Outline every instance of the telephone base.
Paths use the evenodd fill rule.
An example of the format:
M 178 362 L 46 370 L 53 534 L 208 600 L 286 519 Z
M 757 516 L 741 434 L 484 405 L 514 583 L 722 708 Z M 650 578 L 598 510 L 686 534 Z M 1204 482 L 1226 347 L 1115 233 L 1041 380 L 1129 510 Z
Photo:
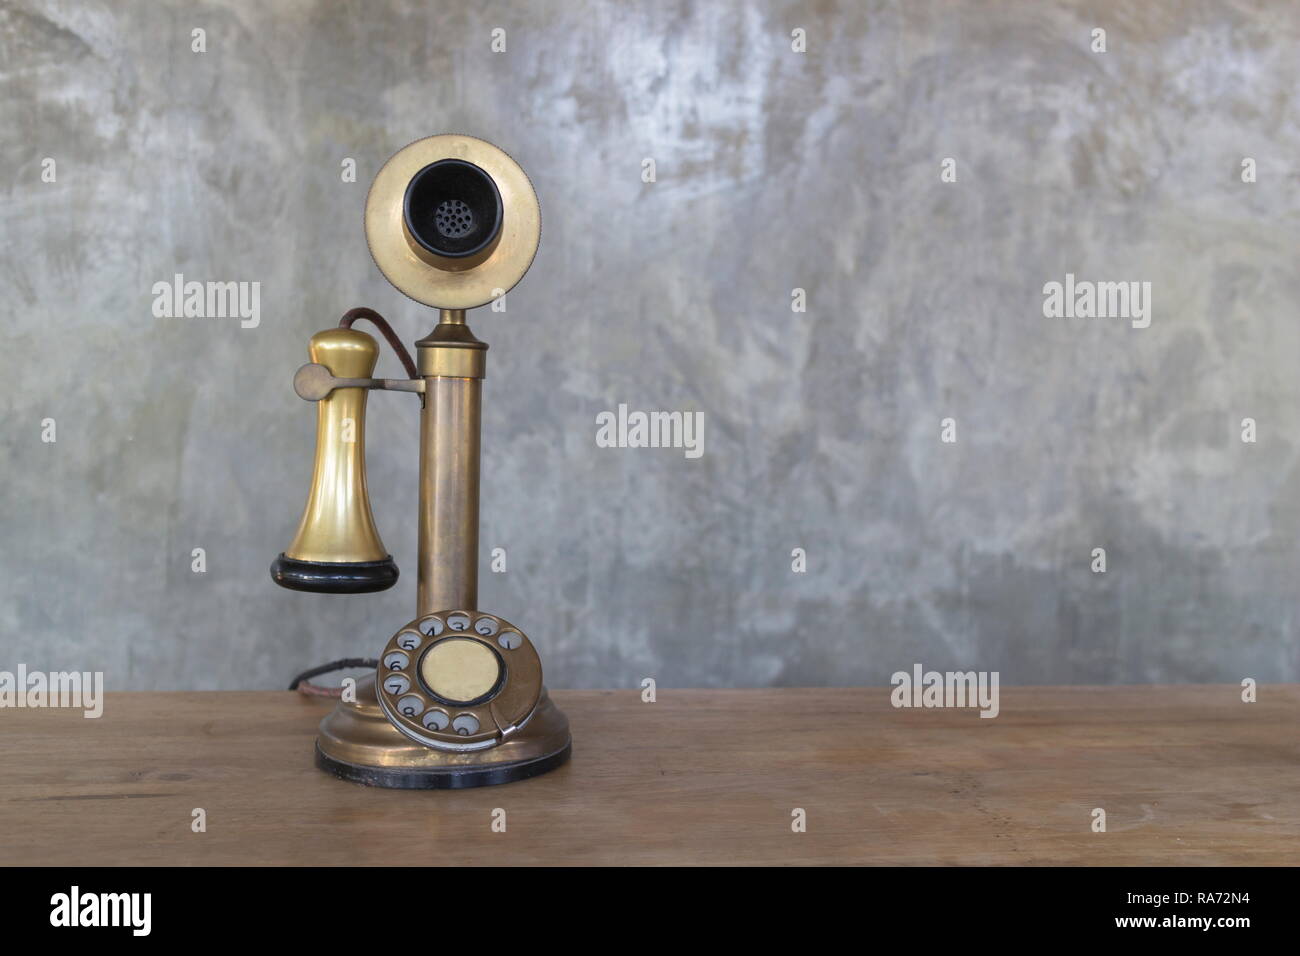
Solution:
M 426 747 L 408 738 L 392 726 L 378 704 L 372 675 L 357 682 L 355 702 L 341 702 L 322 720 L 316 744 L 316 766 L 338 778 L 370 786 L 400 789 L 456 789 L 507 783 L 543 774 L 564 764 L 571 755 L 571 741 L 567 719 L 544 691 L 531 719 L 499 745 L 480 751 L 452 752 Z
M 341 779 L 369 786 L 397 789 L 459 789 L 508 783 L 540 775 L 567 762 L 571 754 L 571 745 L 552 755 L 514 763 L 494 766 L 448 768 L 437 770 L 422 770 L 418 768 L 395 768 L 372 766 L 361 766 L 339 761 L 325 755 L 318 744 L 316 748 L 316 763 L 319 768 Z

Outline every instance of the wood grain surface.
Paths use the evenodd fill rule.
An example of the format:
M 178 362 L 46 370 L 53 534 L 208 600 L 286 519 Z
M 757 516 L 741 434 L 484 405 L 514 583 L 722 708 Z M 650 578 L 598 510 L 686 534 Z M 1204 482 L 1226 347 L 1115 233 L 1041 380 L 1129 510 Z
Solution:
M 1234 686 L 1003 688 L 999 717 L 981 720 L 976 711 L 893 709 L 886 689 L 661 690 L 656 703 L 641 703 L 638 690 L 554 692 L 573 724 L 572 763 L 544 777 L 499 787 L 453 792 L 405 792 L 370 789 L 331 778 L 313 767 L 314 728 L 330 704 L 285 692 L 110 693 L 100 720 L 69 710 L 0 710 L 0 862 L 7 864 L 398 864 L 452 866 L 471 864 L 1295 864 L 1300 862 L 1300 686 L 1263 686 L 1257 703 L 1242 703 Z M 191 832 L 192 809 L 206 810 L 207 832 Z M 791 832 L 793 809 L 806 810 L 807 832 Z M 1091 831 L 1094 807 L 1106 810 L 1107 832 Z M 490 827 L 497 807 L 506 810 L 506 833 Z

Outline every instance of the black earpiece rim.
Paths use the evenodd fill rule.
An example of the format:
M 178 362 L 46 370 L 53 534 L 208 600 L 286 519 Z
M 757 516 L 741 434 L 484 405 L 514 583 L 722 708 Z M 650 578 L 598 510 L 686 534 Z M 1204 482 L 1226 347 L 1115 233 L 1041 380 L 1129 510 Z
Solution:
M 279 585 L 289 589 L 308 592 L 348 594 L 378 592 L 392 587 L 398 581 L 399 571 L 391 555 L 379 561 L 359 562 L 312 562 L 289 558 L 282 552 L 270 566 L 271 577 Z

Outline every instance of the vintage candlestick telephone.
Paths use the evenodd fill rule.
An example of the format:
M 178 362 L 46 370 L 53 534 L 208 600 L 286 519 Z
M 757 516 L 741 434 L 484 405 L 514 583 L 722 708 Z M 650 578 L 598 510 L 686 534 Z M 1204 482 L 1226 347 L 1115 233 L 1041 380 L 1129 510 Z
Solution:
M 318 403 L 317 441 L 312 485 L 297 534 L 270 568 L 274 581 L 291 589 L 329 593 L 360 593 L 387 589 L 399 574 L 376 529 L 368 497 L 364 461 L 364 417 L 368 389 L 416 392 L 421 402 L 417 613 L 382 648 L 376 675 L 358 681 L 356 702 L 342 702 L 319 725 L 317 765 L 339 777 L 372 785 L 402 788 L 465 787 L 508 782 L 544 773 L 569 759 L 569 723 L 545 692 L 539 657 L 523 631 L 497 616 L 478 611 L 478 564 L 481 388 L 488 346 L 471 333 L 464 312 L 505 295 L 528 271 L 540 240 L 540 211 L 535 193 L 523 169 L 499 148 L 471 136 L 439 135 L 413 142 L 389 158 L 374 180 L 366 202 L 365 231 L 372 256 L 384 276 L 407 297 L 440 310 L 440 323 L 416 345 L 415 363 L 378 314 L 360 308 L 345 315 L 342 326 L 317 333 L 308 346 L 311 362 L 297 371 L 293 387 L 302 398 Z M 349 326 L 354 317 L 369 318 L 383 330 L 409 370 L 407 380 L 371 379 L 379 353 L 375 338 Z

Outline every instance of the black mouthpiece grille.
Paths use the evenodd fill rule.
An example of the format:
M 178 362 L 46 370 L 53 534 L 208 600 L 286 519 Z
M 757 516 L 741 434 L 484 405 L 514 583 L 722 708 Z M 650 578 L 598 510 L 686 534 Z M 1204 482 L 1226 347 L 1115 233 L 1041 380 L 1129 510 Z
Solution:
M 499 236 L 502 219 L 502 202 L 495 182 L 479 167 L 463 160 L 444 159 L 424 167 L 409 181 L 404 200 L 404 214 L 407 230 L 420 245 L 436 255 L 452 258 L 471 257 L 486 248 Z

